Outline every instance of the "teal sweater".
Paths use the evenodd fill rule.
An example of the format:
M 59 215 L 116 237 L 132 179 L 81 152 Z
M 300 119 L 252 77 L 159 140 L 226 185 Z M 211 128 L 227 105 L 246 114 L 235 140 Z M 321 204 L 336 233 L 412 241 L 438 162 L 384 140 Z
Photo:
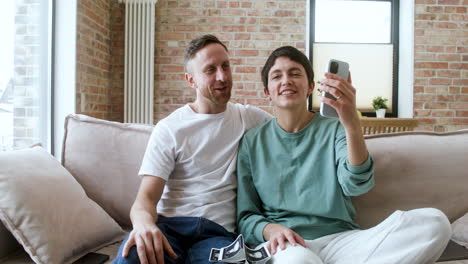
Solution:
M 264 242 L 263 229 L 269 223 L 275 223 L 283 225 L 295 231 L 305 239 L 309 240 L 344 231 L 359 228 L 353 221 L 356 213 L 349 196 L 355 196 L 365 193 L 374 186 L 373 167 L 373 161 L 370 156 L 364 163 L 358 166 L 351 165 L 347 159 L 347 145 L 345 131 L 339 120 L 324 117 L 316 113 L 314 117 L 308 125 L 297 133 L 288 133 L 279 127 L 276 119 L 272 119 L 264 124 L 250 130 L 245 135 L 241 143 L 238 156 L 237 172 L 238 180 L 238 220 L 239 232 L 243 234 L 248 244 L 255 245 Z

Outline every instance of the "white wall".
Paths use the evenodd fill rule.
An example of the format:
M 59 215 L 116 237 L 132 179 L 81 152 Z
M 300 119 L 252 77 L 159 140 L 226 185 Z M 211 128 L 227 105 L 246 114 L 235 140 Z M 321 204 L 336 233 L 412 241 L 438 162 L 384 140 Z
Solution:
M 400 1 L 400 20 L 399 31 L 400 35 L 399 56 L 399 88 L 398 105 L 399 117 L 412 118 L 413 116 L 413 101 L 414 79 L 414 1 Z
M 60 160 L 61 156 L 63 135 L 64 135 L 64 122 L 65 118 L 68 114 L 75 113 L 75 106 L 76 102 L 75 98 L 76 72 L 76 34 L 77 0 L 57 0 L 55 3 L 55 46 L 54 93 L 54 129 L 54 154 L 56 158 Z

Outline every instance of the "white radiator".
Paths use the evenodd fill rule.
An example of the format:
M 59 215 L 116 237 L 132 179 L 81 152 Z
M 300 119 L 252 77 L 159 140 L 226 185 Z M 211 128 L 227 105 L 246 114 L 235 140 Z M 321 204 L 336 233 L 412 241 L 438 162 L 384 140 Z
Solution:
M 155 21 L 155 5 L 158 0 L 118 0 L 125 3 L 125 59 L 124 82 L 124 122 L 153 124 L 153 97 L 154 75 L 154 43 Z

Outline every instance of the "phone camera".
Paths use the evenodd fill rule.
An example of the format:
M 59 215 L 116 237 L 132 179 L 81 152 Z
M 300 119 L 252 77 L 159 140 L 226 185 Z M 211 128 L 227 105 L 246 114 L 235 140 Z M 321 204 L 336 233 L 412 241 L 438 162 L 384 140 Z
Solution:
M 331 62 L 330 67 L 330 73 L 336 74 L 338 71 L 338 63 L 336 62 Z

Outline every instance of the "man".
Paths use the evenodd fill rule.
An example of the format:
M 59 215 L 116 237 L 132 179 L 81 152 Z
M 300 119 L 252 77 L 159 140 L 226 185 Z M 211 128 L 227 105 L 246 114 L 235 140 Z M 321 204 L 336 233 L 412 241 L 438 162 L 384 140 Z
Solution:
M 185 58 L 186 82 L 197 92 L 195 101 L 178 109 L 156 125 L 149 141 L 139 174 L 143 177 L 137 196 L 130 213 L 133 229 L 120 248 L 118 257 L 113 263 L 187 263 L 209 263 L 208 259 L 211 248 L 219 248 L 229 245 L 234 239 L 236 200 L 236 179 L 234 175 L 238 144 L 245 131 L 271 118 L 269 114 L 257 108 L 229 103 L 232 86 L 232 76 L 227 47 L 214 36 L 206 35 L 192 40 L 186 50 Z
M 271 100 L 277 117 L 247 132 L 240 146 L 238 160 L 238 211 L 239 231 L 244 235 L 246 242 L 254 246 L 265 242 L 273 255 L 271 263 L 334 264 L 421 264 L 434 263 L 442 253 L 451 235 L 451 227 L 447 218 L 440 210 L 428 208 L 396 212 L 375 227 L 360 231 L 354 220 L 356 213 L 350 198 L 365 193 L 374 186 L 373 161 L 367 150 L 356 111 L 356 90 L 351 84 L 351 77 L 347 80 L 328 72 L 320 82 L 321 90 L 331 93 L 337 100 L 321 97 L 322 102 L 328 104 L 337 111 L 339 119 L 322 117 L 319 113 L 307 112 L 306 99 L 314 89 L 313 72 L 309 61 L 305 55 L 294 47 L 286 46 L 274 50 L 261 70 L 265 93 Z

